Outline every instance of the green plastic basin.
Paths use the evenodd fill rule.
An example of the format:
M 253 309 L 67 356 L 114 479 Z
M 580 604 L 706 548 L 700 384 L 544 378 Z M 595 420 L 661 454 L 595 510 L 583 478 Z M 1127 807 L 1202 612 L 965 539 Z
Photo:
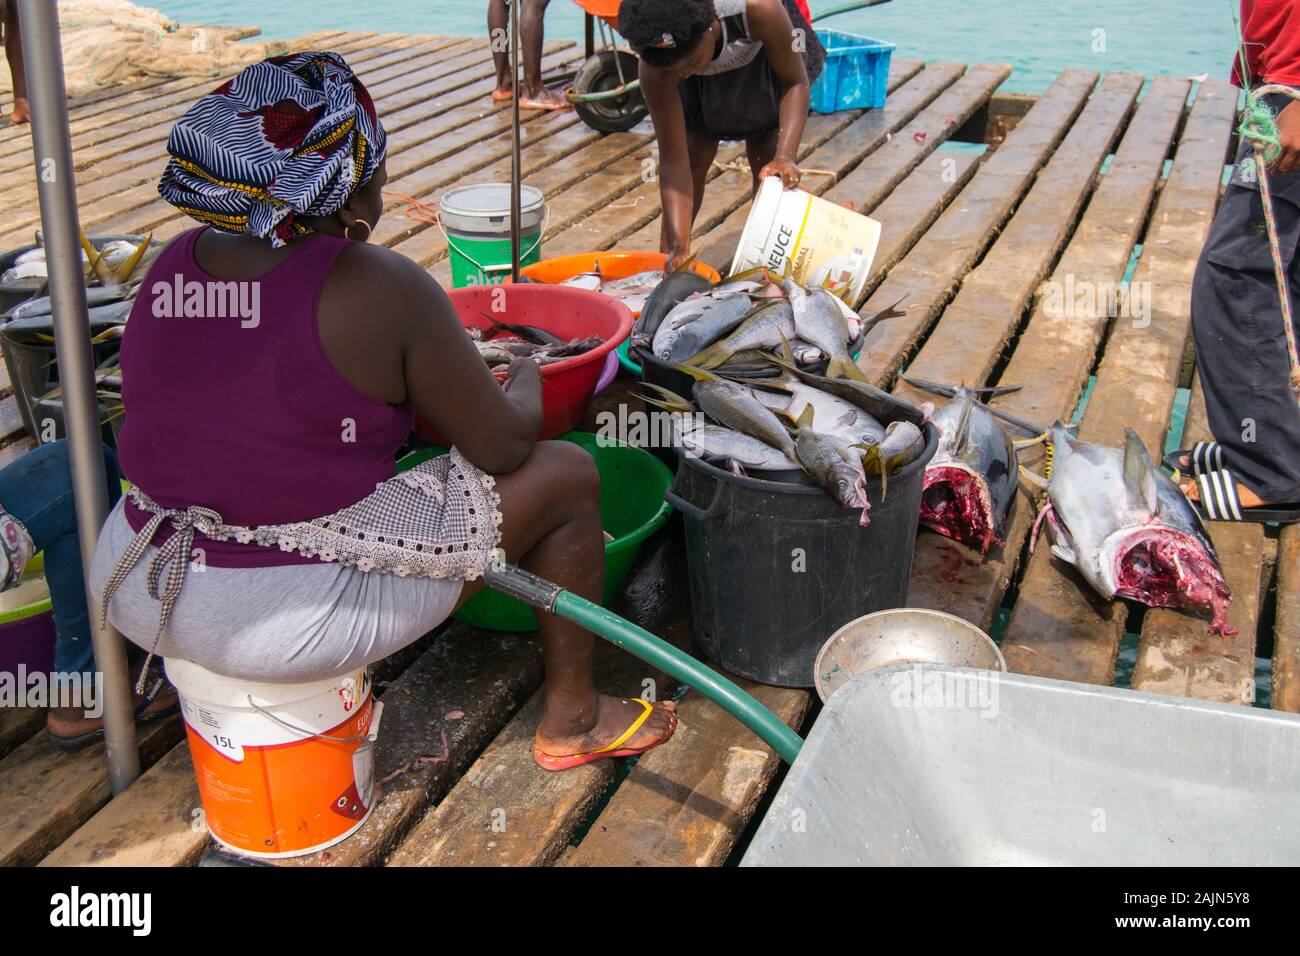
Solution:
M 665 524 L 672 510 L 663 497 L 674 479 L 666 466 L 646 451 L 621 444 L 601 447 L 595 434 L 571 431 L 559 439 L 577 444 L 593 456 L 600 478 L 600 507 L 602 527 L 615 539 L 605 544 L 605 577 L 602 604 L 609 604 L 619 592 L 644 541 Z M 467 602 L 454 616 L 457 620 L 475 627 L 500 631 L 529 631 L 537 628 L 535 612 L 522 602 L 486 588 Z M 410 454 L 397 463 L 398 472 L 406 471 L 418 464 L 447 453 L 444 448 L 429 448 Z

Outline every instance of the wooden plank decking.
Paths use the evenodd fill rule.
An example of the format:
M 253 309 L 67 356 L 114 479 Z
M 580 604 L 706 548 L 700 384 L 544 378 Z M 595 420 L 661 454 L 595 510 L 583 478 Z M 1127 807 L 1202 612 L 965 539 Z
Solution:
M 1042 95 L 988 125 L 988 152 L 951 148 L 950 139 L 986 113 L 1009 67 L 900 60 L 893 62 L 885 109 L 810 117 L 801 155 L 815 192 L 876 216 L 884 225 L 882 245 L 860 309 L 867 315 L 904 298 L 905 316 L 881 326 L 859 362 L 873 381 L 917 398 L 900 376 L 1025 387 L 996 401 L 1010 412 L 1045 423 L 1071 415 L 1092 374 L 1098 380 L 1082 422 L 1083 438 L 1113 442 L 1133 426 L 1153 451 L 1162 448 L 1177 387 L 1193 385 L 1185 362 L 1190 274 L 1213 215 L 1232 136 L 1235 90 L 1218 84 L 1066 70 Z M 380 688 L 386 707 L 377 774 L 384 782 L 376 812 L 356 836 L 297 865 L 720 865 L 727 861 L 781 774 L 775 754 L 716 707 L 617 650 L 601 650 L 602 685 L 616 692 L 680 696 L 681 730 L 675 740 L 622 770 L 609 761 L 555 776 L 536 769 L 528 756 L 541 676 L 537 642 L 532 636 L 489 634 L 454 623 L 422 647 L 387 664 Z M 954 612 L 989 629 L 1010 608 L 1003 648 L 1013 671 L 1110 684 L 1125 631 L 1141 626 L 1136 688 L 1249 703 L 1262 634 L 1273 649 L 1273 706 L 1300 712 L 1300 536 L 1255 526 L 1213 528 L 1235 595 L 1233 640 L 1208 637 L 1205 619 L 1168 611 L 1136 611 L 1101 601 L 1044 550 L 1025 556 L 1034 503 L 1024 496 L 1014 509 L 1005 545 L 984 560 L 936 535 L 920 534 L 909 603 Z M 305 37 L 298 45 L 344 51 L 367 83 L 390 132 L 390 207 L 373 236 L 448 280 L 446 241 L 437 226 L 404 214 L 413 199 L 432 204 L 448 186 L 509 177 L 509 114 L 489 99 L 492 69 L 482 39 L 333 33 Z M 63 756 L 41 739 L 39 713 L 0 712 L 0 794 L 62 793 L 0 816 L 0 863 L 191 865 L 206 849 L 187 749 L 170 726 L 149 733 L 146 774 L 111 802 L 100 755 Z M 547 253 L 658 247 L 658 186 L 644 176 L 657 157 L 649 124 L 623 134 L 597 135 L 571 113 L 526 114 L 523 153 L 525 179 L 548 197 Z M 213 79 L 146 80 L 70 104 L 82 220 L 89 230 L 174 234 L 190 225 L 154 192 L 170 124 Z M 686 650 L 693 647 L 680 530 L 674 523 L 647 546 L 616 608 Z M 725 270 L 749 210 L 749 177 L 740 147 L 724 145 L 693 238 L 704 260 Z M 27 133 L 0 129 L 1 247 L 27 242 L 39 220 Z M 1133 279 L 1151 290 L 1147 323 L 1112 317 L 1113 297 L 1057 314 L 1045 292 L 1061 286 L 1116 290 L 1137 257 Z M 751 690 L 797 730 L 804 731 L 816 707 L 808 692 L 752 686 Z M 10 395 L 0 408 L 0 457 L 26 448 Z M 576 67 L 579 50 L 562 42 L 547 47 L 547 68 Z M 1204 418 L 1194 397 L 1186 435 L 1204 434 Z M 621 385 L 602 402 L 634 401 Z

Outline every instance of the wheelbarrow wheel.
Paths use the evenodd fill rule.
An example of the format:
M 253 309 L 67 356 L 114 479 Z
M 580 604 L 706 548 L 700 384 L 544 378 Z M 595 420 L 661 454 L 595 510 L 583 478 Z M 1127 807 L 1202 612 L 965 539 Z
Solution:
M 638 61 L 634 55 L 624 50 L 602 50 L 586 61 L 576 74 L 574 81 L 574 92 L 580 95 L 600 93 L 619 88 L 624 82 L 636 79 L 638 75 Z M 577 113 L 591 128 L 604 132 L 620 132 L 630 130 L 649 114 L 641 93 L 638 89 L 617 97 L 574 103 Z M 621 60 L 622 78 L 619 71 Z

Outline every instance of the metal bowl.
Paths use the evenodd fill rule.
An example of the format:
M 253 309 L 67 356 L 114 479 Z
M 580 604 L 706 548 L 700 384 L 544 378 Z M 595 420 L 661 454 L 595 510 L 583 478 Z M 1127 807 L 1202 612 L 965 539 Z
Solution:
M 1006 671 L 1006 663 L 996 643 L 980 628 L 957 616 L 925 609 L 899 608 L 872 613 L 849 622 L 834 633 L 821 648 L 814 665 L 814 679 L 818 694 L 824 703 L 843 684 L 855 677 L 874 669 L 901 664 L 922 663 Z

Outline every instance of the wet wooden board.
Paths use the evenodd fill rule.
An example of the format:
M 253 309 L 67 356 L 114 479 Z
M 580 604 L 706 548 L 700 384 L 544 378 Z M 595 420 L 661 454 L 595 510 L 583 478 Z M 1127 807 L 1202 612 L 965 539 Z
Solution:
M 967 275 L 960 290 L 925 343 L 909 365 L 909 372 L 919 378 L 945 383 L 984 384 L 1011 339 L 1035 290 L 1049 273 L 1072 232 L 1082 208 L 1090 196 L 1102 164 L 1123 131 L 1144 80 L 1136 74 L 1110 73 L 1101 83 L 1063 141 L 1039 175 L 1017 211 L 979 265 Z M 901 382 L 895 392 L 917 403 L 933 397 Z
M 177 81 L 166 95 L 156 95 L 139 106 L 140 115 L 134 118 L 125 118 L 83 134 L 73 133 L 73 159 L 81 189 L 78 194 L 89 199 L 112 194 L 112 188 L 118 184 L 123 171 L 134 171 L 139 175 L 139 164 L 154 155 L 165 156 L 165 146 L 173 123 L 202 95 L 209 91 L 222 77 L 234 74 L 231 69 L 217 76 L 202 78 L 201 82 Z M 0 191 L 0 200 L 10 201 L 23 199 L 34 194 L 35 181 L 29 153 L 18 153 L 8 162 L 12 167 Z M 363 48 L 349 55 L 359 69 L 373 58 L 382 59 L 380 51 Z M 15 227 L 7 214 L 0 222 L 0 229 L 7 231 Z M 402 87 L 400 79 L 387 85 Z
M 72 755 L 61 751 L 43 734 L 36 735 L 0 761 L 0 791 L 5 797 L 5 813 L 0 816 L 0 866 L 34 865 L 108 802 L 112 796 L 102 742 Z M 174 746 L 184 732 L 178 715 L 137 729 L 137 738 L 142 766 L 148 767 Z
M 443 64 L 427 68 L 440 75 L 415 87 L 386 95 L 382 84 L 373 91 L 396 157 L 404 148 L 469 124 L 475 127 L 485 113 L 506 113 L 504 106 L 484 101 L 494 84 L 490 58 L 480 57 L 481 51 L 472 52 L 476 62 L 483 58 L 488 65 L 442 74 Z M 153 138 L 94 167 L 96 178 L 78 188 L 79 204 L 85 226 L 110 221 L 132 231 L 155 227 L 166 218 L 181 218 L 156 195 L 155 183 L 166 161 L 165 145 L 170 124 L 160 123 Z M 17 239 L 38 219 L 31 215 L 23 221 L 0 220 L 0 243 Z M 571 45 L 556 44 L 557 49 L 543 58 L 544 69 L 565 62 L 571 54 Z M 154 219 L 122 216 L 125 211 L 143 205 L 153 207 Z M 79 164 L 84 156 L 73 154 Z M 27 197 L 35 190 L 28 184 Z M 429 58 L 437 64 L 437 53 Z M 35 209 L 34 200 L 26 208 Z M 407 129 L 418 124 L 418 130 Z
M 0 758 L 4 757 L 43 729 L 46 723 L 46 711 L 42 708 L 26 708 L 6 707 L 0 710 Z
M 718 866 L 725 862 L 778 772 L 780 761 L 773 751 L 720 707 L 690 691 L 679 706 L 680 724 L 673 740 L 641 757 L 579 845 L 562 856 L 562 866 Z M 810 692 L 758 685 L 732 676 L 738 684 L 795 729 L 800 728 L 811 704 Z
M 1050 280 L 1064 292 L 1074 283 L 1079 289 L 1117 287 L 1144 226 L 1167 155 L 1183 118 L 1188 88 L 1186 81 L 1157 79 L 1148 90 L 1127 129 L 1108 172 L 1103 177 Z M 1023 385 L 1022 391 L 995 400 L 993 404 L 1027 420 L 1049 423 L 1072 415 L 1107 326 L 1107 301 L 1088 311 L 1057 309 L 1041 296 L 1000 379 L 1003 383 Z M 927 531 L 919 537 L 908 603 L 957 614 L 988 630 L 1004 594 L 1009 587 L 1034 516 L 1032 502 L 1022 494 L 1009 516 L 1006 545 L 979 561 L 969 549 Z M 1037 638 L 1056 648 L 1069 643 L 1045 625 L 1027 629 L 1021 642 L 1004 641 L 1003 650 L 1011 669 L 1035 674 L 1063 666 Z M 1038 471 L 1042 450 L 1028 447 L 1021 452 L 1022 464 Z
M 1277 566 L 1277 605 L 1274 641 L 1272 690 L 1272 708 L 1300 714 L 1300 525 L 1292 525 L 1283 529 L 1280 536 Z
M 1228 612 L 1229 625 L 1239 633 L 1220 637 L 1209 633 L 1206 616 L 1166 609 L 1152 609 L 1145 613 L 1132 685 L 1134 689 L 1228 703 L 1251 704 L 1255 698 L 1255 672 L 1256 642 L 1261 601 L 1264 589 L 1264 526 L 1254 523 L 1206 522 L 1233 597 Z M 1182 444 L 1186 448 L 1201 440 L 1213 440 L 1205 415 L 1204 399 L 1198 376 L 1195 382 Z
M 541 682 L 541 652 L 534 635 L 485 632 L 456 623 L 386 690 L 376 762 L 376 780 L 398 774 L 382 786 L 380 798 L 367 822 L 351 837 L 330 850 L 282 862 L 287 866 L 346 866 L 378 864 L 388 854 L 427 809 L 447 791 Z
M 862 295 L 867 298 L 923 235 L 971 179 L 979 167 L 981 156 L 971 151 L 947 152 L 941 150 L 934 153 L 909 174 L 872 213 L 881 224 L 882 230 L 870 277 Z
M 929 66 L 891 95 L 883 109 L 865 112 L 841 133 L 823 144 L 801 160 L 801 167 L 833 173 L 830 177 L 811 175 L 805 177 L 804 186 L 816 195 L 827 196 L 845 176 L 854 175 L 861 166 L 870 164 L 879 152 L 887 149 L 891 137 L 907 126 L 922 122 L 921 117 L 947 114 L 946 102 L 962 101 L 972 88 L 971 78 L 964 75 L 964 64 L 940 63 Z M 726 209 L 733 211 L 701 240 L 700 258 L 722 271 L 728 271 L 752 209 L 751 192 L 747 183 L 735 193 Z M 866 208 L 853 203 L 854 208 L 864 212 Z
M 1149 226 L 1134 282 L 1150 284 L 1149 321 L 1121 321 L 1114 326 L 1098 371 L 1098 381 L 1081 424 L 1082 440 L 1122 445 L 1125 427 L 1132 427 L 1152 450 L 1162 449 L 1188 332 L 1187 322 L 1192 274 L 1216 206 L 1233 123 L 1236 91 L 1226 83 L 1203 83 L 1183 130 L 1174 162 Z M 1128 613 L 1124 603 L 1103 601 L 1072 570 L 1058 567 L 1045 546 L 1030 558 L 1004 642 L 1009 649 L 1008 666 L 1047 676 L 1104 684 L 1114 681 L 1114 668 Z
M 71 835 L 41 862 L 41 866 L 184 866 L 195 864 L 210 842 L 202 822 L 200 801 L 188 745 L 183 742 L 174 747 L 121 794 L 115 798 Z
M 659 226 L 661 207 L 658 180 L 652 175 L 612 206 L 587 218 L 561 235 L 547 247 L 547 255 L 606 250 L 618 246 L 623 249 L 660 249 Z M 741 203 L 748 194 L 751 183 L 743 144 L 722 143 L 710 173 L 704 204 L 692 230 L 697 236 L 712 228 L 734 205 L 738 189 Z M 814 115 L 809 117 L 800 151 L 801 160 L 817 147 L 851 123 L 858 113 Z M 914 61 L 896 61 L 890 67 L 889 88 L 892 95 L 920 71 L 921 63 Z
M 878 326 L 858 362 L 867 377 L 883 387 L 890 384 L 900 364 L 923 337 L 965 275 L 972 268 L 1033 182 L 1034 176 L 1066 134 L 1096 82 L 1095 72 L 1068 70 L 1059 76 L 997 151 L 985 159 L 970 182 L 863 305 L 860 312 L 869 316 L 905 299 L 905 315 Z
M 158 125 L 160 112 L 179 106 L 183 110 L 203 93 L 215 87 L 222 77 L 233 75 L 237 70 L 229 68 L 207 76 L 179 77 L 119 88 L 120 94 L 87 115 L 71 109 L 69 126 L 75 151 L 126 133 Z M 344 55 L 367 84 L 383 78 L 405 59 L 438 50 L 445 57 L 455 48 L 470 41 L 457 38 L 422 38 L 411 36 L 393 35 L 389 37 L 350 38 L 331 44 L 329 48 Z M 30 143 L 15 139 L 11 141 L 0 140 L 0 170 L 16 169 L 30 153 Z M 318 47 L 317 34 L 289 41 L 291 49 L 304 50 Z M 341 33 L 333 31 L 332 36 L 343 37 Z
M 412 831 L 388 861 L 392 866 L 499 866 L 546 865 L 554 862 L 605 792 L 618 768 L 618 761 L 604 759 L 570 771 L 551 773 L 536 766 L 532 753 L 534 732 L 543 711 L 543 692 L 539 690 L 443 800 Z M 664 581 L 686 587 L 679 542 L 662 539 L 653 553 L 641 564 L 613 611 L 675 644 L 686 645 L 690 640 L 689 607 L 663 601 Z M 602 692 L 631 697 L 650 691 L 654 697 L 671 692 L 676 686 L 664 675 L 611 644 L 599 641 L 596 648 L 596 685 Z
M 801 155 L 800 166 L 806 171 L 804 185 L 818 194 L 825 192 L 841 176 L 882 145 L 890 134 L 901 127 L 961 77 L 966 67 L 956 63 L 936 63 L 919 70 L 920 64 L 903 64 L 899 71 L 891 73 L 892 88 L 883 109 L 833 115 L 838 118 L 838 128 L 829 138 L 815 130 L 801 142 L 811 148 Z M 746 159 L 736 159 L 735 168 L 712 180 L 693 227 L 693 235 L 704 243 L 698 252 L 702 260 L 725 269 L 738 243 L 751 206 L 752 179 Z M 663 217 L 658 216 L 624 241 L 629 247 L 658 248 Z

